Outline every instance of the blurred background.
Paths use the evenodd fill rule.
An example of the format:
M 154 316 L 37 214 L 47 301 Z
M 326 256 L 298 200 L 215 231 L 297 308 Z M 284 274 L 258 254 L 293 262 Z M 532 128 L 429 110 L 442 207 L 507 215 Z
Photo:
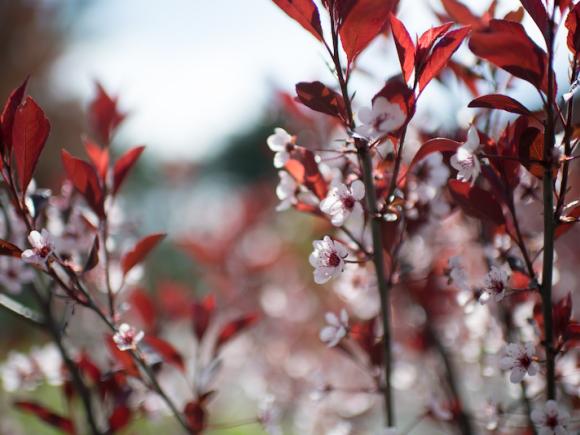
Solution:
M 155 231 L 168 231 L 172 242 L 164 245 L 149 261 L 146 276 L 149 290 L 163 286 L 200 295 L 217 288 L 225 295 L 234 284 L 222 275 L 224 264 L 233 240 L 251 266 L 259 269 L 279 260 L 280 241 L 272 235 L 285 230 L 284 243 L 293 243 L 301 264 L 285 257 L 281 264 L 294 267 L 308 281 L 311 272 L 306 262 L 311 240 L 321 232 L 316 223 L 291 211 L 284 216 L 274 214 L 276 176 L 265 140 L 275 127 L 302 123 L 292 103 L 295 82 L 319 80 L 333 83 L 322 49 L 269 0 L 164 0 L 13 0 L 0 2 L 0 101 L 27 76 L 31 75 L 29 93 L 37 99 L 51 121 L 52 130 L 37 179 L 39 184 L 57 189 L 62 176 L 59 150 L 63 147 L 82 155 L 81 135 L 86 131 L 86 106 L 94 94 L 97 79 L 111 95 L 119 96 L 120 107 L 129 115 L 114 141 L 117 154 L 134 145 L 148 146 L 124 193 L 122 209 L 143 235 Z M 289 293 L 263 286 L 238 306 L 257 304 L 272 318 L 295 324 L 317 317 L 327 297 L 301 283 Z M 472 115 L 464 108 L 471 94 L 455 82 L 447 88 L 434 84 L 427 92 L 417 117 L 431 131 L 466 127 Z M 390 40 L 381 37 L 361 56 L 360 67 L 353 80 L 358 106 L 367 104 L 386 78 L 400 71 Z M 286 361 L 284 382 L 273 372 L 260 378 L 256 367 L 230 396 L 245 398 L 253 387 L 256 398 L 273 384 L 290 382 L 323 368 L 307 350 Z M 401 0 L 401 16 L 413 35 L 438 22 L 433 10 L 442 11 L 437 1 Z M 0 313 L 0 355 L 11 349 L 27 350 L 44 339 Z M 10 396 L 4 393 L 0 413 L 14 419 L 14 426 L 0 425 L 0 434 L 55 433 L 25 416 L 10 411 Z M 248 405 L 235 400 L 235 407 L 218 413 L 218 420 L 237 421 L 255 410 L 255 402 Z M 317 335 L 320 319 L 304 328 L 306 338 L 296 335 L 293 340 L 305 340 L 320 351 Z M 540 104 L 523 82 L 513 92 L 532 108 Z M 224 434 L 261 434 L 257 424 L 212 431 Z M 371 406 L 360 396 L 344 416 L 357 416 Z M 476 13 L 488 8 L 488 0 L 466 1 Z M 315 128 L 301 133 L 301 139 L 313 141 L 320 132 Z M 519 1 L 501 1 L 501 11 L 515 10 Z M 258 217 L 246 214 L 248 204 L 260 203 Z M 281 345 L 271 350 L 277 358 L 293 351 Z M 286 310 L 298 299 L 301 307 L 289 319 Z M 271 326 L 283 337 L 288 323 Z M 214 249 L 211 254 L 195 242 L 202 239 Z M 464 63 L 473 62 L 468 51 L 460 51 Z M 141 428 L 129 433 L 153 433 L 154 429 Z M 285 273 L 273 268 L 270 273 L 278 279 Z M 53 392 L 47 390 L 45 398 L 58 401 Z M 256 220 L 269 222 L 255 230 Z M 235 355 L 244 344 L 238 343 L 231 352 Z M 247 280 L 248 292 L 258 287 Z M 279 388 L 288 392 L 293 388 L 286 384 Z M 439 108 L 444 97 L 446 111 Z M 347 434 L 339 428 L 332 434 Z

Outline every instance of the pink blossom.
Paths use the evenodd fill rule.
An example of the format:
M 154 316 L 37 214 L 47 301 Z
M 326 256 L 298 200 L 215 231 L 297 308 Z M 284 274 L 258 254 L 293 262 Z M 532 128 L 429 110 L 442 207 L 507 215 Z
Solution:
M 526 373 L 530 376 L 533 376 L 537 374 L 539 370 L 539 365 L 535 360 L 535 346 L 530 342 L 524 343 L 511 343 L 507 345 L 504 351 L 504 355 L 500 361 L 500 368 L 503 370 L 511 370 L 510 379 L 511 383 L 518 383 L 522 381 Z
M 486 304 L 492 296 L 497 303 L 504 298 L 506 290 L 508 289 L 508 284 L 509 278 L 507 272 L 503 269 L 493 265 L 491 269 L 484 279 L 482 294 L 479 299 L 481 304 Z
M 399 104 L 389 102 L 385 97 L 377 97 L 372 104 L 372 108 L 364 107 L 359 111 L 358 116 L 362 124 L 355 130 L 359 134 L 368 137 L 379 137 L 396 130 L 404 124 L 405 120 L 405 116 Z
M 122 351 L 131 350 L 135 350 L 139 342 L 143 339 L 144 335 L 144 331 L 138 331 L 133 327 L 126 323 L 124 323 L 119 326 L 118 331 L 114 334 L 113 339 L 118 348 Z
M 320 339 L 329 347 L 336 347 L 344 337 L 348 334 L 349 324 L 349 317 L 346 309 L 341 309 L 339 316 L 331 312 L 327 312 L 325 315 L 325 319 L 327 324 L 320 332 Z
M 310 255 L 309 260 L 310 264 L 315 268 L 314 273 L 314 279 L 317 284 L 324 284 L 332 278 L 340 273 L 344 270 L 345 264 L 344 260 L 348 255 L 347 249 L 340 243 L 333 241 L 329 236 L 325 236 L 322 240 L 317 240 L 313 242 L 314 251 Z
M 31 232 L 28 237 L 29 242 L 33 249 L 26 249 L 21 255 L 22 260 L 30 264 L 43 265 L 45 264 L 54 250 L 54 242 L 50 233 L 44 228 L 41 233 L 35 230 Z
M 568 412 L 559 408 L 557 402 L 553 400 L 548 400 L 542 408 L 537 408 L 532 412 L 531 417 L 538 430 L 539 435 L 564 435 L 568 434 L 567 426 L 570 416 Z
M 356 180 L 348 187 L 344 184 L 340 184 L 332 188 L 325 199 L 321 201 L 320 206 L 321 211 L 331 216 L 331 221 L 334 226 L 342 226 L 352 213 L 359 215 L 363 213 L 363 209 L 360 201 L 364 198 L 365 192 L 364 184 L 361 180 Z
M 463 181 L 470 182 L 473 186 L 481 170 L 481 165 L 476 154 L 477 150 L 480 145 L 479 135 L 475 127 L 471 126 L 468 131 L 467 141 L 458 148 L 456 154 L 451 157 L 450 164 L 454 169 L 458 170 L 457 179 Z

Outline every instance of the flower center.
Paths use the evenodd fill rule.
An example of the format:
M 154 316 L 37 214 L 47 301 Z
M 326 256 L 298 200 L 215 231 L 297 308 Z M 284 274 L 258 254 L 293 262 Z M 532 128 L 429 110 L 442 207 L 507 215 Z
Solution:
M 459 163 L 463 170 L 464 169 L 471 169 L 474 165 L 474 158 L 471 154 L 463 159 L 460 160 Z
M 531 365 L 532 361 L 532 360 L 528 355 L 524 355 L 518 359 L 520 366 L 526 369 Z
M 38 253 L 42 258 L 46 258 L 49 255 L 51 251 L 49 247 L 45 246 L 44 246 L 40 249 L 39 249 Z
M 553 429 L 560 425 L 557 417 L 552 415 L 546 418 L 546 426 L 551 428 Z
M 490 287 L 490 290 L 496 294 L 499 294 L 503 292 L 504 290 L 504 286 L 503 282 L 496 280 L 492 280 Z
M 335 267 L 339 266 L 341 262 L 341 260 L 339 256 L 338 256 L 336 252 L 333 252 L 328 255 L 327 262 L 328 266 Z
M 342 199 L 342 202 L 345 208 L 349 209 L 349 210 L 353 208 L 355 204 L 355 201 L 353 197 L 351 196 L 347 196 Z

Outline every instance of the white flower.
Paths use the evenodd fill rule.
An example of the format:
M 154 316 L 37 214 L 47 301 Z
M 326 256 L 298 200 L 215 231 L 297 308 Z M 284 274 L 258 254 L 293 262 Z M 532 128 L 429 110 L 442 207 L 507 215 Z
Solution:
M 469 287 L 466 273 L 459 256 L 453 256 L 448 258 L 448 268 L 446 272 L 449 279 L 449 284 L 453 284 L 460 290 L 467 290 Z
M 339 316 L 331 312 L 327 312 L 325 315 L 325 320 L 328 325 L 321 329 L 319 336 L 321 341 L 325 343 L 329 347 L 334 347 L 339 344 L 342 339 L 348 334 L 349 324 L 349 317 L 346 309 L 341 309 Z
M 414 173 L 416 180 L 411 180 L 409 186 L 416 197 L 416 201 L 420 204 L 428 204 L 436 197 L 440 189 L 447 184 L 449 173 L 448 167 L 444 164 L 442 154 L 440 153 L 433 153 L 421 161 L 415 168 Z
M 7 358 L 0 368 L 0 374 L 4 390 L 8 392 L 12 392 L 23 389 L 26 390 L 32 390 L 37 387 L 41 379 L 41 378 L 38 368 L 34 363 L 27 355 L 13 351 L 9 353 Z
M 563 96 L 564 101 L 567 102 L 572 98 L 580 86 L 580 79 L 576 79 L 571 85 L 568 91 Z
M 280 179 L 279 183 L 276 188 L 276 194 L 280 202 L 276 208 L 277 211 L 281 211 L 286 210 L 292 207 L 296 202 L 296 192 L 298 188 L 298 185 L 295 180 L 291 175 L 284 171 L 279 171 L 278 175 Z
M 506 290 L 508 287 L 508 280 L 509 278 L 507 272 L 503 269 L 496 266 L 493 266 L 484 279 L 482 293 L 479 299 L 481 304 L 486 304 L 493 295 L 496 302 L 500 301 L 504 298 Z
M 524 343 L 511 343 L 506 346 L 503 357 L 500 360 L 500 368 L 503 370 L 511 370 L 510 379 L 511 383 L 518 383 L 522 381 L 526 373 L 531 376 L 533 376 L 537 374 L 539 370 L 539 364 L 534 360 L 535 352 L 535 346 L 530 342 Z
M 314 273 L 314 279 L 317 284 L 323 284 L 330 280 L 330 279 L 344 270 L 345 264 L 344 260 L 348 255 L 348 251 L 343 245 L 332 240 L 329 236 L 325 236 L 322 240 L 317 240 L 313 242 L 314 251 L 310 255 L 309 260 L 310 264 L 315 268 Z
M 0 257 L 0 286 L 5 288 L 9 292 L 15 294 L 21 292 L 22 285 L 33 281 L 35 277 L 34 270 L 28 266 L 22 263 L 19 259 L 11 257 Z
M 275 128 L 275 133 L 271 135 L 267 138 L 267 144 L 270 149 L 275 152 L 274 161 L 274 167 L 278 168 L 282 168 L 285 164 L 290 158 L 289 152 L 293 146 L 295 138 L 288 133 L 282 128 Z
M 139 342 L 143 339 L 144 335 L 144 331 L 138 331 L 133 327 L 125 323 L 124 323 L 119 326 L 118 331 L 114 334 L 113 339 L 118 348 L 122 351 L 131 350 L 135 350 Z
M 394 427 L 387 427 L 382 429 L 379 435 L 400 435 L 400 434 L 399 430 Z
M 399 104 L 389 102 L 385 97 L 377 97 L 372 104 L 372 109 L 367 107 L 361 109 L 358 114 L 359 119 L 363 125 L 357 127 L 356 132 L 361 135 L 369 137 L 379 137 L 396 130 L 404 124 L 405 120 L 405 116 Z
M 54 242 L 50 233 L 44 228 L 41 233 L 35 230 L 31 232 L 28 237 L 29 242 L 33 249 L 26 249 L 21 255 L 22 260 L 28 263 L 40 265 L 44 265 L 54 250 Z
M 468 130 L 467 141 L 458 148 L 456 154 L 451 157 L 450 162 L 452 167 L 458 171 L 457 178 L 459 180 L 469 182 L 473 185 L 481 171 L 481 166 L 476 154 L 477 150 L 480 145 L 479 135 L 476 128 L 472 125 Z
M 568 434 L 567 425 L 570 415 L 564 410 L 560 410 L 556 401 L 550 400 L 545 403 L 543 408 L 534 410 L 531 415 L 532 420 L 537 427 L 539 435 L 564 435 Z
M 452 412 L 449 408 L 448 404 L 446 404 L 440 399 L 434 396 L 431 396 L 430 401 L 428 405 L 428 409 L 432 417 L 438 420 L 443 421 L 448 421 L 452 420 L 453 416 Z
M 356 180 L 348 187 L 344 184 L 340 184 L 330 189 L 325 199 L 321 201 L 320 206 L 321 211 L 331 216 L 331 221 L 334 226 L 342 226 L 346 220 L 350 217 L 351 213 L 358 214 L 363 214 L 363 208 L 359 201 L 363 199 L 365 194 L 365 189 L 364 184 L 361 180 Z
M 277 405 L 273 396 L 267 395 L 260 403 L 258 407 L 258 420 L 268 435 L 283 435 L 280 422 L 282 414 L 281 410 Z

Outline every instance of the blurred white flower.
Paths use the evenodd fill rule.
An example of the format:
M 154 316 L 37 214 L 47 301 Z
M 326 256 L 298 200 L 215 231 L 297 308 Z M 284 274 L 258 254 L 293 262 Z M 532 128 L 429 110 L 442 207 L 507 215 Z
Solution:
M 54 242 L 50 233 L 45 228 L 40 233 L 35 230 L 29 233 L 28 239 L 32 249 L 25 250 L 21 255 L 22 260 L 31 264 L 44 265 L 54 250 Z
M 276 208 L 277 211 L 281 211 L 286 210 L 292 207 L 296 202 L 296 192 L 298 188 L 298 185 L 293 177 L 285 171 L 279 171 L 278 175 L 279 175 L 280 180 L 276 188 L 276 194 L 280 202 Z
M 500 360 L 500 368 L 503 370 L 511 370 L 510 379 L 511 383 L 518 383 L 522 381 L 526 373 L 530 376 L 533 376 L 537 374 L 539 370 L 539 364 L 534 360 L 535 354 L 535 348 L 532 342 L 528 342 L 524 343 L 509 343 L 504 350 L 503 356 Z
M 345 264 L 344 260 L 348 255 L 347 249 L 340 243 L 333 241 L 329 236 L 325 236 L 322 240 L 315 240 L 313 243 L 314 251 L 310 254 L 309 261 L 311 265 L 315 268 L 314 273 L 314 279 L 317 284 L 324 284 L 332 278 L 340 273 L 344 270 Z
M 540 435 L 564 435 L 568 434 L 567 426 L 570 416 L 568 412 L 559 408 L 557 402 L 553 400 L 548 400 L 542 408 L 538 408 L 533 411 L 531 415 L 532 420 L 536 426 Z
M 405 120 L 405 116 L 399 104 L 389 102 L 385 97 L 377 97 L 372 104 L 372 108 L 364 107 L 358 112 L 358 117 L 362 125 L 356 128 L 356 132 L 362 136 L 371 137 L 379 137 L 396 130 L 404 124 Z
M 33 361 L 26 355 L 15 351 L 13 351 L 9 353 L 7 358 L 0 368 L 0 373 L 4 390 L 8 392 L 12 392 L 23 389 L 24 390 L 31 390 L 37 387 L 40 380 L 39 372 Z
M 479 134 L 473 125 L 468 129 L 467 141 L 458 148 L 456 153 L 451 158 L 450 163 L 452 167 L 458 171 L 457 179 L 461 181 L 471 182 L 472 186 L 474 184 L 481 170 L 481 166 L 476 154 L 480 144 Z
M 365 192 L 364 182 L 356 180 L 348 187 L 342 183 L 330 189 L 325 199 L 321 201 L 320 206 L 321 211 L 331 216 L 331 220 L 332 224 L 339 227 L 343 225 L 348 218 L 353 214 L 359 215 L 363 213 L 363 209 L 360 201 L 364 198 Z
M 400 431 L 394 427 L 387 427 L 382 429 L 379 435 L 400 435 Z
M 267 138 L 267 144 L 270 149 L 275 152 L 274 161 L 274 168 L 282 168 L 290 158 L 289 152 L 292 146 L 294 141 L 294 137 L 281 128 L 275 128 L 275 133 L 271 135 Z
M 0 257 L 0 286 L 5 288 L 9 292 L 15 294 L 21 292 L 22 285 L 33 281 L 35 277 L 35 274 L 33 269 L 26 265 L 19 259 L 11 257 Z
M 497 302 L 502 300 L 508 287 L 509 276 L 505 270 L 494 265 L 484 279 L 482 293 L 479 299 L 481 304 L 486 304 L 492 296 L 495 300 Z
M 258 420 L 268 435 L 283 435 L 281 424 L 281 419 L 282 413 L 280 409 L 277 405 L 273 396 L 268 395 L 258 404 Z
M 138 331 L 133 327 L 126 323 L 124 323 L 119 326 L 118 331 L 114 334 L 113 339 L 118 348 L 122 351 L 131 350 L 135 350 L 139 342 L 143 339 L 144 335 L 144 331 Z
M 409 199 L 420 204 L 428 204 L 435 198 L 442 187 L 446 185 L 449 175 L 449 170 L 443 161 L 442 153 L 433 153 L 428 156 L 419 163 L 415 168 L 414 172 L 415 178 L 409 181 L 410 194 Z
M 348 334 L 349 324 L 349 317 L 346 309 L 341 309 L 339 316 L 331 312 L 327 312 L 325 315 L 325 319 L 327 326 L 323 327 L 320 332 L 320 339 L 329 347 L 334 347 L 339 344 L 342 339 Z
M 460 290 L 469 290 L 467 275 L 463 266 L 460 256 L 453 256 L 448 258 L 448 268 L 446 272 L 448 277 L 449 284 L 453 284 Z

